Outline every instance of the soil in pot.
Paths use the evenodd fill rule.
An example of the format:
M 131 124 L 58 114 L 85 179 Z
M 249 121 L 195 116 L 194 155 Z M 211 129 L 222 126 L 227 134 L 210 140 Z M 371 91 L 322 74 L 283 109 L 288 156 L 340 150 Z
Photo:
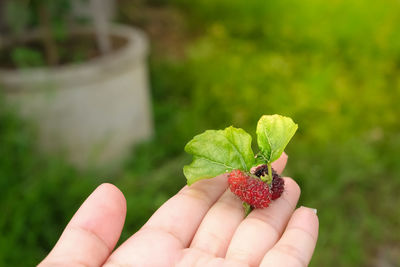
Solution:
M 56 64 L 49 64 L 46 48 L 41 39 L 32 39 L 27 41 L 14 43 L 13 45 L 0 49 L 0 68 L 7 69 L 12 69 L 38 67 L 49 66 L 47 65 L 59 66 L 67 64 L 84 62 L 93 58 L 100 56 L 102 54 L 98 48 L 95 35 L 91 34 L 75 34 L 69 38 L 62 40 L 55 41 L 55 48 L 57 52 L 57 60 Z M 127 43 L 127 40 L 117 36 L 111 36 L 111 43 L 113 51 L 117 50 L 122 47 Z

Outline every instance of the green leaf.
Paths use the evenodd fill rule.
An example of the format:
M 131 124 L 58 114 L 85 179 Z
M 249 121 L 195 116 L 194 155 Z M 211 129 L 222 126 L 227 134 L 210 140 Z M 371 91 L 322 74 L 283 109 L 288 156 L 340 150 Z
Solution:
M 258 145 L 261 151 L 262 155 L 268 163 L 271 163 L 279 158 L 283 152 L 286 146 L 295 133 L 298 128 L 298 125 L 294 123 L 291 118 L 274 114 L 276 115 L 266 115 L 262 116 L 258 122 L 256 132 Z
M 185 147 L 186 152 L 193 155 L 193 160 L 191 164 L 184 166 L 183 172 L 187 179 L 188 186 L 199 180 L 203 179 L 212 178 L 220 174 L 236 169 L 240 169 L 248 172 L 254 164 L 254 154 L 251 148 L 252 137 L 242 129 L 231 126 L 223 130 L 208 130 L 194 137 Z

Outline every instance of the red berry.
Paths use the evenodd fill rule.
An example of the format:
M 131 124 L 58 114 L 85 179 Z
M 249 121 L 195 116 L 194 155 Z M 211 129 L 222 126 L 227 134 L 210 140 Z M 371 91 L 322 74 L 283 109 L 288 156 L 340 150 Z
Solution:
M 236 195 L 243 201 L 249 204 L 255 208 L 261 208 L 268 207 L 271 200 L 271 195 L 268 184 L 264 183 L 261 179 L 253 177 L 246 173 L 239 170 L 234 170 L 228 174 L 228 180 L 229 186 L 231 191 Z

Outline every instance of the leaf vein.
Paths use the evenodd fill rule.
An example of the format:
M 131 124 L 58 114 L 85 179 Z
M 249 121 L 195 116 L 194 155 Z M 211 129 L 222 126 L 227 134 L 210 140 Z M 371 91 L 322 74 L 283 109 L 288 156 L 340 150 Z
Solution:
M 201 158 L 211 162 L 215 164 L 224 166 L 225 167 L 230 169 L 234 169 L 234 167 L 226 165 L 225 163 L 216 161 L 213 160 L 204 156 L 202 156 L 196 155 L 197 158 Z
M 230 139 L 225 136 L 225 137 L 228 141 L 234 148 L 239 155 L 240 160 L 243 168 L 245 169 L 243 170 L 247 170 L 247 164 L 246 164 L 243 156 L 240 152 L 238 148 L 236 146 Z
M 264 130 L 264 133 L 268 142 L 270 148 L 268 157 L 268 161 L 271 159 L 272 155 L 272 149 L 273 149 L 271 144 L 270 137 L 267 133 L 267 130 Z

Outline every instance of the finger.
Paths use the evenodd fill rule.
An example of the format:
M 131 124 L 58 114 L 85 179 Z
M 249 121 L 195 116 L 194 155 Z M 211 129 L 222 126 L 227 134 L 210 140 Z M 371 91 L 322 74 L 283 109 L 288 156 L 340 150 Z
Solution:
M 278 241 L 284 230 L 288 221 L 292 214 L 300 195 L 300 187 L 290 178 L 284 178 L 285 182 L 285 189 L 281 197 L 271 202 L 269 207 L 262 209 L 256 209 L 250 213 L 247 217 L 239 226 L 235 232 L 227 252 L 226 258 L 243 262 L 248 264 L 251 266 L 258 266 L 266 252 Z
M 282 237 L 279 241 L 263 258 L 261 266 L 292 266 L 297 267 L 308 266 L 312 256 L 317 241 L 319 224 L 317 215 L 315 210 L 309 208 L 301 207 L 294 212 Z
M 176 195 L 170 199 L 156 211 L 156 212 L 143 227 L 116 250 L 111 256 L 108 263 L 121 265 L 128 264 L 139 266 L 147 266 L 151 263 L 155 266 L 165 266 L 172 265 L 176 259 L 173 258 L 178 250 L 188 247 L 193 237 L 203 218 L 210 208 L 227 188 L 227 176 L 224 174 L 214 178 L 200 181 L 190 186 L 186 186 Z M 148 244 L 143 247 L 143 243 Z M 132 251 L 136 252 L 132 256 Z
M 202 251 L 217 257 L 225 257 L 228 246 L 237 227 L 242 221 L 244 217 L 244 210 L 240 199 L 238 198 L 228 190 L 227 190 L 208 212 L 201 224 L 190 246 L 191 247 Z M 284 152 L 281 157 L 274 163 L 274 167 L 280 174 L 283 170 L 287 161 L 287 156 Z
M 190 246 L 190 247 L 218 257 L 224 257 L 230 241 L 234 232 L 244 217 L 244 211 L 241 200 L 234 195 L 228 189 L 214 205 L 206 215 L 197 232 Z
M 283 171 L 286 165 L 288 158 L 288 156 L 284 151 L 281 156 L 276 161 L 272 163 L 272 166 L 274 169 L 278 174 L 282 174 Z
M 69 266 L 99 266 L 105 261 L 118 241 L 124 223 L 126 211 L 126 202 L 122 193 L 114 186 L 110 184 L 102 184 L 90 195 L 75 214 L 67 226 L 54 248 L 39 266 L 52 266 L 56 265 Z

